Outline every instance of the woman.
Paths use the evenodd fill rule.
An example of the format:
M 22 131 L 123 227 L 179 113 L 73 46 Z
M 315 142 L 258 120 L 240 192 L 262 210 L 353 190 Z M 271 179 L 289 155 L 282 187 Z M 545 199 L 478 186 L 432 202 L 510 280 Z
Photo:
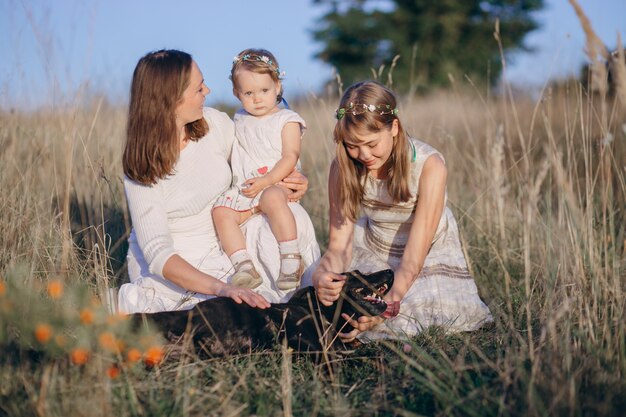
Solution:
M 231 262 L 220 248 L 211 216 L 211 209 L 216 198 L 231 185 L 232 176 L 229 164 L 231 150 L 235 139 L 233 123 L 226 114 L 202 106 L 208 91 L 200 70 L 189 54 L 174 50 L 162 50 L 149 53 L 139 60 L 133 75 L 125 151 L 123 157 L 124 185 L 133 227 L 129 240 L 128 267 L 131 282 L 122 286 L 119 292 L 119 309 L 125 313 L 162 311 L 190 308 L 196 303 L 212 296 L 230 297 L 238 303 L 244 302 L 254 307 L 265 308 L 272 302 L 284 301 L 288 294 L 273 287 L 268 276 L 278 276 L 280 261 L 277 243 L 264 216 L 254 216 L 245 224 L 246 242 L 258 270 L 263 277 L 263 283 L 256 291 L 232 286 L 227 280 L 233 271 Z M 298 225 L 298 240 L 305 264 L 311 264 L 320 254 L 310 219 L 299 204 L 290 204 Z M 307 181 L 301 174 L 295 173 L 285 179 L 283 185 L 293 190 L 291 201 L 299 199 L 306 189 Z
M 385 297 L 389 308 L 383 316 L 389 320 L 362 336 L 369 338 L 394 338 L 417 334 L 424 328 L 434 324 L 447 326 L 451 330 L 473 330 L 492 319 L 489 310 L 479 297 L 473 279 L 469 273 L 460 244 L 457 226 L 451 211 L 446 206 L 446 185 L 447 171 L 442 155 L 429 145 L 407 136 L 398 117 L 396 98 L 392 92 L 376 82 L 363 82 L 351 86 L 341 98 L 334 135 L 337 148 L 336 158 L 331 167 L 329 182 L 330 214 L 330 233 L 328 249 L 313 273 L 312 280 L 321 303 L 328 305 L 338 298 L 345 279 L 339 272 L 358 268 L 364 272 L 391 267 L 395 273 L 394 284 Z M 348 340 L 382 322 L 380 318 L 361 317 L 351 323 L 356 329 L 343 337 Z M 356 221 L 361 211 L 366 216 Z

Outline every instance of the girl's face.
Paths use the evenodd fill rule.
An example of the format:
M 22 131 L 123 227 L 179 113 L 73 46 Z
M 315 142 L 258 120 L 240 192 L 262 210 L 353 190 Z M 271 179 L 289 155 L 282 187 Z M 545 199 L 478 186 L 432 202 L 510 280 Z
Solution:
M 390 129 L 382 129 L 376 132 L 362 131 L 357 131 L 352 134 L 352 138 L 345 139 L 343 143 L 350 157 L 362 163 L 370 173 L 376 177 L 380 175 L 380 170 L 388 160 L 393 150 L 394 144 L 394 137 L 397 136 L 399 129 L 397 119 L 395 119 Z
M 177 124 L 179 128 L 202 118 L 203 116 L 203 108 L 206 96 L 208 95 L 210 91 L 204 83 L 203 75 L 194 60 L 191 67 L 189 83 L 183 94 L 180 102 L 176 108 Z
M 273 80 L 269 74 L 260 74 L 245 69 L 241 69 L 235 74 L 236 80 L 236 86 L 233 90 L 234 95 L 240 100 L 244 109 L 250 114 L 257 117 L 265 116 L 274 113 L 278 111 L 277 102 L 277 98 L 280 92 L 281 84 Z

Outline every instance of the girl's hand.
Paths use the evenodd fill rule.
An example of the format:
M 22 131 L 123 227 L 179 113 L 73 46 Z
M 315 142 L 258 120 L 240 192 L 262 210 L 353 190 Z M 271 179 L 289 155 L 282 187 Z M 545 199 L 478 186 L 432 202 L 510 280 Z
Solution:
M 232 299 L 238 304 L 244 302 L 252 307 L 263 309 L 267 308 L 271 305 L 264 297 L 257 293 L 249 289 L 237 287 L 227 284 L 222 287 L 222 289 L 215 295 L 222 297 L 227 297 Z
M 345 283 L 346 277 L 342 275 L 326 271 L 314 274 L 312 278 L 314 286 L 315 287 L 318 300 L 325 306 L 331 306 L 339 297 L 342 289 Z
M 362 316 L 357 319 L 352 318 L 345 313 L 341 315 L 348 323 L 355 328 L 347 333 L 339 333 L 338 335 L 343 342 L 346 343 L 352 342 L 358 335 L 360 333 L 371 329 L 383 322 L 383 317 L 379 316 L 370 317 L 368 316 Z
M 390 290 L 383 298 L 388 306 L 387 310 L 381 316 L 387 319 L 392 318 L 398 315 L 400 308 L 400 304 L 413 283 L 413 274 L 406 269 L 401 264 L 394 274 L 394 284 Z
M 278 184 L 292 191 L 292 194 L 289 195 L 289 201 L 293 202 L 297 202 L 303 197 L 306 192 L 308 188 L 308 178 L 298 171 L 294 169 L 295 170 L 280 182 Z
M 244 184 L 246 187 L 241 190 L 243 195 L 249 198 L 253 198 L 264 189 L 268 186 L 265 181 L 264 177 L 257 177 L 246 180 Z

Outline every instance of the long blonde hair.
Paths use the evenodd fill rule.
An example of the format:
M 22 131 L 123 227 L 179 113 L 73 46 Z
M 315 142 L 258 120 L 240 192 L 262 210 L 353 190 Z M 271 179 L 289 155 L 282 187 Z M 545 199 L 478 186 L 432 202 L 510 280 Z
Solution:
M 391 129 L 395 119 L 398 124 L 398 134 L 394 139 L 393 147 L 390 155 L 382 169 L 386 170 L 387 186 L 388 191 L 394 203 L 407 201 L 411 196 L 409 189 L 409 169 L 410 163 L 408 138 L 397 115 L 397 100 L 393 92 L 377 82 L 371 81 L 365 81 L 353 85 L 347 89 L 340 101 L 338 113 L 338 120 L 334 129 L 334 139 L 336 143 L 336 157 L 334 164 L 338 167 L 337 184 L 339 205 L 343 216 L 353 221 L 357 221 L 363 197 L 365 178 L 367 174 L 367 168 L 359 161 L 350 157 L 344 142 L 347 138 L 351 142 L 359 141 L 353 137 L 355 133 L 364 131 L 375 133 L 385 129 Z M 372 105 L 386 111 L 371 111 L 367 110 L 354 112 L 345 110 L 365 105 Z
M 123 158 L 123 171 L 128 178 L 145 185 L 150 185 L 172 173 L 181 152 L 175 118 L 175 111 L 188 85 L 193 61 L 190 54 L 175 50 L 161 50 L 154 52 L 150 52 L 140 59 L 134 71 L 131 88 L 127 128 L 127 138 Z M 188 140 L 196 141 L 208 133 L 209 128 L 206 119 L 202 118 L 184 126 Z

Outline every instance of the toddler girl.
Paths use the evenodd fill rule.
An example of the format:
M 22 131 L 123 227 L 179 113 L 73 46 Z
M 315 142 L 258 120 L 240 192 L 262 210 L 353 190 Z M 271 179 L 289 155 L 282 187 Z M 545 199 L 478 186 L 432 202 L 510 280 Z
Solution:
M 233 173 L 233 186 L 217 200 L 212 213 L 217 232 L 223 249 L 235 267 L 232 283 L 239 287 L 255 288 L 262 283 L 262 278 L 256 270 L 246 249 L 244 236 L 239 226 L 259 210 L 267 215 L 271 229 L 279 244 L 281 264 L 276 284 L 279 289 L 288 290 L 298 286 L 303 268 L 297 241 L 297 231 L 294 217 L 288 206 L 288 190 L 277 184 L 297 167 L 299 158 L 301 137 L 306 126 L 304 121 L 296 112 L 278 107 L 282 100 L 281 74 L 277 60 L 269 51 L 262 49 L 245 49 L 234 58 L 230 76 L 233 86 L 233 92 L 243 106 L 234 116 L 235 130 L 237 140 L 233 146 L 231 161 Z

